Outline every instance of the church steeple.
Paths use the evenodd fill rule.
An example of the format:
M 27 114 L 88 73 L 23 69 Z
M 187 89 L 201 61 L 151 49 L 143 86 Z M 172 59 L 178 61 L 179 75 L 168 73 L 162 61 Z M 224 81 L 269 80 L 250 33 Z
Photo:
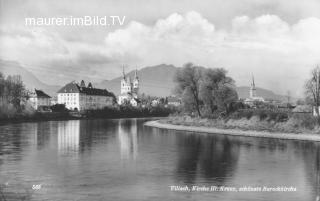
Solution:
M 255 87 L 254 76 L 252 74 L 252 81 L 251 85 L 254 89 Z
M 123 77 L 124 81 L 126 76 L 125 75 L 125 69 L 123 64 L 122 68 L 123 66 Z
M 254 80 L 254 76 L 252 74 L 252 80 L 250 90 L 250 98 L 252 98 L 256 97 L 256 89 Z
M 139 80 L 138 79 L 138 72 L 136 68 L 135 73 L 135 79 Z

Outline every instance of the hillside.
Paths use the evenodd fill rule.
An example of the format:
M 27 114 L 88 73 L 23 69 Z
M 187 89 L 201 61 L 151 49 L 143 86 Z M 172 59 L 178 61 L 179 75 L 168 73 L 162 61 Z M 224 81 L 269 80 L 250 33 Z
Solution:
M 161 64 L 161 65 L 147 67 L 143 68 L 138 71 L 138 75 L 140 80 L 140 93 L 144 93 L 147 95 L 162 97 L 171 95 L 173 92 L 175 84 L 173 81 L 174 75 L 179 68 L 172 65 Z M 59 90 L 60 86 L 56 86 L 48 85 L 42 82 L 35 76 L 24 68 L 17 62 L 0 60 L 0 71 L 6 75 L 21 75 L 23 81 L 28 89 L 32 89 L 35 88 L 43 90 L 47 93 L 52 96 L 56 95 L 56 92 Z M 104 88 L 112 92 L 116 95 L 119 95 L 120 91 L 120 82 L 123 77 L 118 77 L 111 80 L 106 80 L 99 83 L 95 83 L 94 87 L 100 88 Z M 286 100 L 286 97 L 281 95 L 276 94 L 270 90 L 268 90 L 261 88 L 257 88 L 257 95 L 266 98 L 264 99 Z M 249 87 L 241 86 L 242 87 L 237 87 L 237 91 L 240 98 L 245 98 L 249 97 Z M 127 75 L 129 75 L 132 79 L 134 76 L 134 71 L 130 71 Z
M 172 95 L 175 83 L 173 81 L 174 75 L 179 68 L 172 65 L 161 64 L 156 66 L 146 67 L 138 71 L 138 73 L 140 80 L 140 92 L 153 96 L 167 96 Z M 112 80 L 106 81 L 96 84 L 97 87 L 105 88 L 113 92 L 118 96 L 120 92 L 120 82 L 123 77 L 119 77 Z M 265 98 L 266 99 L 282 100 L 286 100 L 286 97 L 281 95 L 276 94 L 270 90 L 265 89 L 261 88 L 257 88 L 257 95 Z M 242 86 L 237 87 L 237 91 L 240 98 L 249 98 L 249 91 L 250 87 Z M 134 77 L 134 71 L 132 71 L 127 74 L 132 78 Z
M 30 72 L 24 68 L 18 63 L 13 61 L 8 61 L 0 60 L 0 72 L 1 72 L 5 75 L 20 75 L 23 81 L 27 88 L 28 89 L 34 89 L 34 88 L 43 90 L 47 93 L 52 96 L 56 94 L 56 93 L 60 87 L 56 86 L 48 85 L 42 82 L 35 76 Z
M 288 99 L 285 96 L 276 94 L 272 91 L 261 88 L 256 88 L 256 90 L 257 96 L 265 98 L 265 99 L 280 100 L 284 101 Z M 249 97 L 249 93 L 250 87 L 242 86 L 238 87 L 237 88 L 238 96 L 244 99 Z
M 167 96 L 171 94 L 174 88 L 173 77 L 178 68 L 171 65 L 162 64 L 157 66 L 145 67 L 138 71 L 138 75 L 140 80 L 140 92 L 153 96 Z M 96 87 L 105 88 L 110 91 L 114 92 L 118 96 L 120 92 L 120 84 L 122 77 L 118 77 L 109 81 L 104 81 L 100 83 L 95 84 Z M 134 71 L 132 71 L 127 74 L 132 78 L 134 77 Z

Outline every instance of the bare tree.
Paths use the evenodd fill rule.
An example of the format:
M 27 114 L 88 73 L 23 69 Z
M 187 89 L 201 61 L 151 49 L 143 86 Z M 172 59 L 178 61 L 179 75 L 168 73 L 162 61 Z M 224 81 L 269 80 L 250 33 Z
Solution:
M 305 87 L 306 99 L 308 99 L 312 100 L 312 103 L 315 108 L 316 114 L 318 118 L 318 122 L 320 123 L 319 107 L 320 105 L 320 69 L 318 65 L 317 67 L 312 70 L 311 74 L 311 78 L 306 82 Z

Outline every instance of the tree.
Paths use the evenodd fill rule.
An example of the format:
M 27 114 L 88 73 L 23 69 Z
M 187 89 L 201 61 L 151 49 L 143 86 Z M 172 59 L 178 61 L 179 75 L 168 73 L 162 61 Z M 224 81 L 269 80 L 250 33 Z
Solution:
M 309 80 L 307 80 L 305 86 L 306 100 L 310 100 L 312 101 L 312 105 L 315 106 L 316 110 L 316 114 L 318 118 L 318 123 L 320 123 L 319 107 L 320 105 L 320 70 L 318 65 L 317 67 L 312 70 L 311 72 L 311 76 Z
M 230 104 L 238 100 L 238 95 L 235 89 L 234 82 L 232 78 L 227 76 L 227 70 L 220 68 L 213 69 L 206 69 L 203 74 L 204 79 L 201 85 L 201 97 L 204 103 L 211 113 L 215 112 L 217 110 L 229 113 L 228 109 Z
M 184 100 L 188 100 L 188 102 L 192 104 L 192 108 L 193 106 L 200 117 L 201 117 L 201 102 L 199 94 L 201 81 L 202 77 L 201 68 L 196 66 L 191 63 L 186 63 L 182 69 L 178 70 L 174 78 L 174 80 L 177 84 L 176 92 L 180 95 L 188 95 L 183 98 L 187 98 Z

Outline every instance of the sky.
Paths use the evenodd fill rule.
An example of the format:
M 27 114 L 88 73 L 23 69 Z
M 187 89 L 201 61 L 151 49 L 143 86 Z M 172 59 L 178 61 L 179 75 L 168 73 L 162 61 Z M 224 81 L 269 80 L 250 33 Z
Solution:
M 164 0 L 160 1 L 144 0 L 72 0 L 68 1 L 62 0 L 0 0 L 0 59 L 19 62 L 23 66 L 34 74 L 42 81 L 48 84 L 60 84 L 75 80 L 85 79 L 96 82 L 115 78 L 121 75 L 122 65 L 126 65 L 126 71 L 164 63 L 180 66 L 188 62 L 211 68 L 222 67 L 234 78 L 238 86 L 248 86 L 252 75 L 254 75 L 256 86 L 272 90 L 277 93 L 285 94 L 289 91 L 294 96 L 299 97 L 303 96 L 303 86 L 310 73 L 311 69 L 320 64 L 320 0 L 209 0 Z M 125 16 L 124 25 L 106 26 L 25 26 L 25 17 L 44 18 L 61 17 L 106 16 Z

